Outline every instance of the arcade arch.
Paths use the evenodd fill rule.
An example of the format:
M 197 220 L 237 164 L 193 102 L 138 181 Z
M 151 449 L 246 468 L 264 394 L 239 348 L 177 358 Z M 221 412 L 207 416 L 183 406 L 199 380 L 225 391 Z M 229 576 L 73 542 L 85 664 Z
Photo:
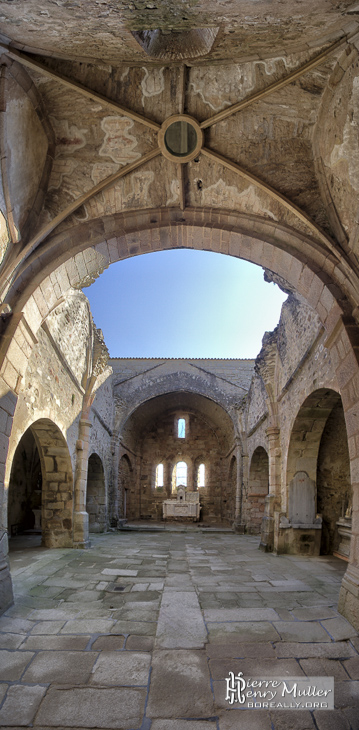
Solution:
M 330 388 L 320 388 L 309 395 L 302 404 L 293 423 L 287 458 L 288 517 L 290 524 L 296 523 L 297 534 L 293 538 L 296 551 L 300 539 L 303 552 L 329 554 L 338 552 L 343 557 L 349 554 L 349 549 L 352 509 L 352 492 L 348 444 L 342 401 L 340 394 Z M 340 520 L 347 529 L 347 539 L 343 541 L 340 536 L 341 527 Z
M 9 508 L 8 512 L 9 528 L 19 525 L 19 529 L 33 528 L 37 522 L 41 524 L 42 544 L 47 547 L 72 547 L 73 541 L 73 475 L 71 461 L 67 443 L 58 426 L 49 419 L 43 418 L 33 423 L 26 431 L 20 440 L 13 459 L 8 492 Z M 20 509 L 14 505 L 20 496 Z M 30 461 L 30 471 L 27 471 L 27 465 Z M 41 508 L 41 518 L 38 512 Z
M 262 521 L 264 513 L 265 503 L 265 499 L 268 494 L 269 486 L 269 461 L 267 452 L 262 446 L 258 446 L 253 453 L 250 465 L 249 474 L 248 491 L 246 501 L 246 520 L 249 527 L 249 531 L 254 534 L 260 533 Z
M 87 483 L 86 504 L 86 510 L 89 516 L 89 532 L 101 532 L 105 531 L 107 524 L 107 510 L 106 489 L 104 471 L 102 462 L 98 454 L 92 453 L 88 461 Z

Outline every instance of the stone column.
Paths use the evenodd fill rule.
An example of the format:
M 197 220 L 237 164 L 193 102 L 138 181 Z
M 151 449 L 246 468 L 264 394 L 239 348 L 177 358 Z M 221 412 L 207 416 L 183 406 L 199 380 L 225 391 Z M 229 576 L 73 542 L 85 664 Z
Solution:
M 6 610 L 13 602 L 13 592 L 8 559 L 8 514 L 7 495 L 5 491 L 5 468 L 9 442 L 9 437 L 11 430 L 13 417 L 17 401 L 17 395 L 12 391 L 0 377 L 0 483 L 0 614 Z
M 118 520 L 124 517 L 123 510 L 124 505 L 123 501 L 124 497 L 122 483 L 120 486 L 120 450 L 121 438 L 120 434 L 114 433 L 111 440 L 111 455 L 112 459 L 111 468 L 111 481 L 108 492 L 108 513 L 109 525 L 116 528 L 118 524 Z
M 79 438 L 76 443 L 76 463 L 75 472 L 74 495 L 75 504 L 74 513 L 74 521 L 73 544 L 73 548 L 87 548 L 90 546 L 89 537 L 89 520 L 86 508 L 87 475 L 88 469 L 89 441 L 90 430 L 92 425 L 89 420 L 82 418 L 79 425 Z
M 343 579 L 339 597 L 338 609 L 352 624 L 359 631 L 359 483 L 353 483 L 353 500 L 352 529 L 349 562 L 346 572 Z
M 235 517 L 233 527 L 236 532 L 243 534 L 245 526 L 244 526 L 242 518 L 243 489 L 243 474 L 242 451 L 242 446 L 240 438 L 236 436 L 236 445 L 235 449 L 236 463 L 236 486 L 235 509 Z
M 265 505 L 264 514 L 262 522 L 260 549 L 266 552 L 272 552 L 275 545 L 275 512 L 280 509 L 281 470 L 280 428 L 272 426 L 265 431 L 268 439 L 269 465 L 269 493 L 265 500 Z

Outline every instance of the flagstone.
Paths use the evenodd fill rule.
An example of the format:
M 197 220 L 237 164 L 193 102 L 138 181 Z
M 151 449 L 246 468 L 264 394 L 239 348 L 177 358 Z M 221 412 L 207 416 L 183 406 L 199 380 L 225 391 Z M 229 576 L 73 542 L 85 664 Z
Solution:
M 83 728 L 104 728 L 129 730 L 141 726 L 147 690 L 135 688 L 86 688 L 64 689 L 60 690 L 55 688 L 50 689 L 43 701 L 35 721 L 35 726 L 42 725 L 50 727 Z
M 18 651 L 18 652 L 6 650 L 0 650 L 0 680 L 5 681 L 12 681 L 20 679 L 26 667 L 34 656 L 34 652 L 24 651 Z
M 137 652 L 120 652 L 102 651 L 93 668 L 90 683 L 94 685 L 138 686 L 147 685 L 148 682 L 151 658 L 149 654 Z
M 110 632 L 115 622 L 110 619 L 97 619 L 85 618 L 83 619 L 75 619 L 67 621 L 61 630 L 61 634 L 81 634 L 104 633 Z
M 8 690 L 6 698 L 0 710 L 0 725 L 3 726 L 7 725 L 12 726 L 27 726 L 31 724 L 35 716 L 41 701 L 46 691 L 46 687 L 42 686 L 30 686 L 12 685 Z
M 204 651 L 180 650 L 160 650 L 153 653 L 151 682 L 146 715 L 151 718 L 208 717 L 214 715 L 213 699 L 209 679 L 208 667 Z
M 61 651 L 51 651 L 44 651 L 37 654 L 21 679 L 28 683 L 49 683 L 64 684 L 83 684 L 88 681 L 94 663 L 97 658 L 97 652 Z

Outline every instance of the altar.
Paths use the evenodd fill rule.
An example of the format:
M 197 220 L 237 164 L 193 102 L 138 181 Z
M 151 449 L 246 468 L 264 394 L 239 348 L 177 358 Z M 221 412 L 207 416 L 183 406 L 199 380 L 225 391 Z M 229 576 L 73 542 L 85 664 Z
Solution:
M 199 520 L 201 507 L 200 505 L 198 492 L 187 492 L 185 487 L 181 486 L 177 489 L 176 499 L 168 499 L 163 502 L 163 520 L 169 519 L 176 520 L 189 519 L 195 522 Z

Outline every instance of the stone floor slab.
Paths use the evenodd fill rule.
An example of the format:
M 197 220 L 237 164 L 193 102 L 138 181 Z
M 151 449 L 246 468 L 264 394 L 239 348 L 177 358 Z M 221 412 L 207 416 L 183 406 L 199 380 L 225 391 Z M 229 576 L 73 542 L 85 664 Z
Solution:
M 61 650 L 84 651 L 90 639 L 90 635 L 76 636 L 68 636 L 64 635 L 60 636 L 48 635 L 30 635 L 29 637 L 25 638 L 20 647 L 22 651 L 24 649 L 31 651 L 52 650 Z
M 320 624 L 313 622 L 295 621 L 297 622 L 288 622 L 283 621 L 281 622 L 273 623 L 283 641 L 310 642 L 330 642 L 331 638 L 325 629 Z
M 67 621 L 61 630 L 61 634 L 81 634 L 104 633 L 110 632 L 115 622 L 110 619 L 88 619 L 75 619 Z
M 336 682 L 335 687 L 335 704 L 336 708 L 354 707 L 357 711 L 359 707 L 359 681 L 351 680 L 347 680 L 349 681 Z
M 270 718 L 271 716 L 273 730 L 316 730 L 316 728 L 312 715 L 309 711 L 278 710 L 270 713 Z M 328 714 L 326 710 L 324 714 Z
M 97 658 L 97 652 L 51 651 L 44 651 L 37 654 L 26 671 L 23 677 L 23 681 L 30 683 L 39 683 L 74 684 L 74 685 L 86 683 L 90 676 L 94 663 Z
M 219 718 L 219 730 L 273 730 L 269 713 L 262 711 L 240 710 L 231 711 L 220 713 Z
M 311 658 L 309 659 L 301 659 L 299 663 L 305 674 L 312 677 L 319 676 L 333 676 L 335 680 L 348 680 L 348 675 L 343 666 L 340 660 L 320 658 Z
M 148 682 L 151 659 L 149 654 L 137 652 L 120 652 L 102 651 L 92 671 L 91 680 L 91 685 L 146 686 Z
M 302 621 L 323 620 L 323 619 L 332 618 L 337 616 L 336 612 L 332 609 L 328 607 L 324 606 L 315 607 L 315 606 L 305 608 L 295 609 L 292 611 L 293 617 Z
M 210 721 L 197 720 L 191 719 L 190 723 L 188 720 L 174 719 L 169 719 L 161 720 L 157 719 L 152 722 L 151 726 L 151 730 L 216 730 L 216 720 Z
M 206 652 L 208 657 L 213 659 L 232 658 L 275 658 L 275 652 L 271 643 L 249 643 L 232 641 L 231 643 L 215 644 L 208 644 L 206 647 Z
M 12 685 L 8 690 L 6 698 L 0 710 L 0 726 L 21 727 L 31 725 L 41 701 L 46 691 L 46 687 L 40 686 L 30 686 Z
M 59 621 L 40 621 L 33 627 L 31 631 L 31 635 L 35 635 L 38 634 L 42 635 L 51 634 L 57 634 L 61 629 L 64 626 L 65 620 L 61 620 Z
M 350 724 L 345 716 L 341 710 L 334 710 L 329 712 L 322 712 L 320 711 L 314 712 L 314 716 L 316 724 L 318 730 L 352 730 Z M 358 717 L 358 723 L 357 727 L 359 727 L 359 715 Z
M 221 609 L 206 609 L 204 612 L 205 619 L 209 622 L 219 622 L 242 621 L 278 621 L 279 617 L 276 611 L 271 608 L 254 608 L 250 609 L 244 608 L 225 608 Z
M 151 636 L 155 635 L 157 626 L 156 622 L 143 621 L 143 622 L 127 620 L 118 620 L 115 624 L 111 630 L 111 634 L 130 634 Z
M 136 577 L 138 573 L 138 571 L 137 570 L 115 569 L 106 568 L 100 572 L 104 575 L 117 576 L 132 577 Z
M 304 676 L 305 672 L 300 667 L 295 659 L 272 659 L 248 658 L 234 659 L 227 658 L 223 659 L 210 659 L 210 672 L 213 680 L 223 680 L 228 677 L 230 671 L 235 673 L 242 672 L 244 677 L 260 677 L 258 676 L 274 677 L 278 676 L 283 677 Z
M 26 635 L 20 634 L 5 633 L 0 635 L 0 649 L 17 649 L 23 641 Z
M 343 666 L 345 670 L 351 679 L 358 680 L 359 680 L 359 656 L 357 656 L 343 661 Z
M 162 599 L 159 616 L 155 644 L 156 648 L 176 648 L 180 649 L 187 648 L 202 648 L 207 638 L 207 633 L 196 594 L 183 592 L 179 600 L 175 594 L 169 593 L 165 590 Z
M 105 635 L 101 636 L 94 641 L 91 647 L 93 651 L 103 651 L 101 650 L 110 651 L 118 651 L 123 649 L 125 644 L 125 639 L 124 635 Z
M 15 652 L 4 650 L 0 650 L 0 680 L 5 681 L 14 681 L 20 679 L 26 667 L 34 656 L 33 652 L 26 651 L 22 652 L 21 651 Z
M 338 617 L 325 620 L 321 622 L 322 625 L 334 640 L 338 641 L 347 639 L 357 636 L 357 632 L 349 622 L 343 617 Z
M 146 715 L 151 718 L 182 718 L 186 717 L 197 718 L 210 717 L 214 714 L 213 709 L 213 699 L 210 684 L 210 680 L 206 657 L 204 651 L 164 650 L 158 650 L 153 653 L 152 671 L 149 696 Z
M 18 634 L 26 634 L 32 629 L 35 624 L 34 621 L 30 621 L 26 619 L 17 618 L 13 618 L 2 616 L 0 619 L 0 632 L 8 632 Z
M 145 703 L 146 691 L 141 689 L 103 688 L 99 689 L 91 688 L 64 689 L 60 690 L 54 688 L 49 690 L 41 705 L 40 709 L 35 719 L 34 726 L 42 725 L 46 727 L 81 728 L 107 728 L 119 730 L 128 730 L 141 726 Z
M 277 641 L 280 639 L 280 635 L 273 625 L 268 622 L 262 621 L 256 622 L 243 622 L 221 623 L 212 623 L 208 625 L 210 642 L 222 642 L 225 640 L 228 644 L 229 636 L 236 642 L 240 641 L 249 642 L 260 641 L 258 642 Z
M 307 658 L 313 657 L 336 658 L 348 658 L 357 654 L 350 642 L 323 643 L 311 643 L 284 642 L 275 644 L 275 650 L 278 657 L 282 658 L 286 657 Z
M 132 635 L 127 638 L 126 645 L 126 650 L 131 651 L 152 651 L 154 646 L 154 637 L 140 636 Z

